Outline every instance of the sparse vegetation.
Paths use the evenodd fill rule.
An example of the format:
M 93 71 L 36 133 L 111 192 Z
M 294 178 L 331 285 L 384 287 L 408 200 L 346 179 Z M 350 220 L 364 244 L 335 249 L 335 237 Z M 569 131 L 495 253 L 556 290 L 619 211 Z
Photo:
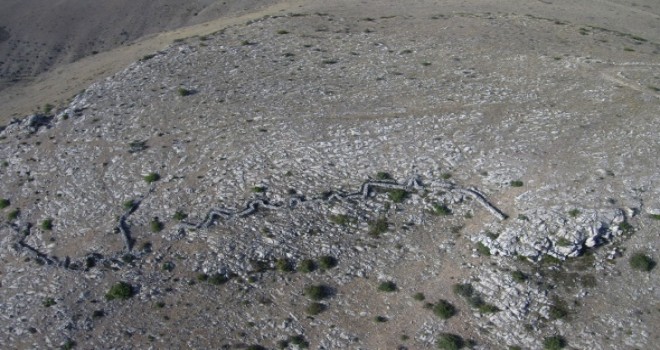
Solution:
M 570 217 L 575 218 L 581 214 L 581 211 L 578 209 L 575 208 L 571 210 L 568 213 Z
M 293 265 L 289 259 L 287 258 L 280 258 L 276 260 L 275 265 L 277 270 L 281 272 L 290 272 L 294 271 Z
M 343 214 L 338 214 L 336 215 L 330 215 L 329 218 L 330 221 L 338 225 L 346 226 L 347 225 L 351 222 L 351 218 L 347 215 Z
M 652 219 L 656 220 L 660 220 L 660 214 L 649 214 L 649 217 Z
M 619 224 L 619 230 L 620 228 L 623 233 L 623 234 L 628 235 L 634 233 L 635 229 L 634 228 L 631 224 L 626 221 L 624 221 Z
M 251 192 L 254 193 L 264 193 L 266 190 L 266 188 L 262 186 L 254 186 L 251 188 Z
M 19 210 L 18 208 L 11 211 L 7 214 L 7 219 L 9 220 L 13 220 L 17 219 L 20 214 L 20 208 Z
M 374 321 L 378 323 L 383 323 L 388 321 L 387 317 L 383 316 L 379 316 L 381 315 L 374 317 Z
M 135 201 L 133 200 L 128 200 L 122 203 L 123 210 L 131 210 L 135 205 Z
M 62 350 L 70 350 L 76 347 L 77 343 L 74 341 L 70 339 L 67 339 L 65 343 L 59 348 Z
M 451 178 L 452 176 L 452 174 L 450 173 L 443 173 L 442 175 L 441 173 L 441 178 L 447 180 Z
M 522 187 L 524 185 L 522 180 L 513 180 L 511 181 L 510 182 L 510 186 L 513 187 Z
M 395 283 L 391 281 L 384 281 L 379 284 L 378 289 L 379 291 L 388 292 L 393 292 L 397 290 L 397 287 Z
M 326 307 L 324 304 L 317 302 L 312 302 L 314 303 L 310 303 L 306 309 L 306 313 L 313 316 L 316 315 L 320 314 L 321 312 L 325 311 Z
M 543 344 L 544 350 L 558 350 L 564 348 L 567 344 L 565 339 L 561 336 L 550 336 L 552 337 L 548 337 L 544 338 Z
M 178 95 L 183 97 L 188 96 L 192 94 L 192 90 L 187 89 L 182 87 L 180 87 L 177 89 L 177 93 Z
M 41 222 L 40 226 L 42 230 L 48 231 L 52 230 L 53 226 L 53 219 L 51 218 L 47 218 Z
M 515 282 L 522 283 L 526 281 L 528 277 L 527 276 L 526 274 L 519 270 L 514 270 L 516 271 L 511 272 L 511 275 Z
M 134 140 L 129 143 L 129 148 L 128 152 L 132 154 L 132 153 L 136 153 L 147 149 L 148 147 L 146 143 L 146 141 Z
M 646 272 L 650 271 L 655 267 L 656 263 L 651 257 L 641 252 L 636 252 L 630 257 L 629 262 L 632 268 L 637 270 Z
M 433 310 L 434 314 L 439 317 L 443 319 L 447 319 L 455 315 L 457 312 L 456 308 L 450 303 L 443 299 L 441 299 L 434 305 Z
M 117 299 L 122 300 L 126 300 L 130 298 L 134 295 L 133 287 L 129 284 L 125 282 L 121 281 L 112 286 L 105 296 L 106 300 L 113 300 Z
M 209 277 L 208 280 L 209 283 L 215 285 L 220 285 L 225 283 L 230 279 L 224 275 L 222 275 L 218 273 L 215 273 Z
M 289 336 L 288 342 L 292 344 L 297 346 L 302 349 L 310 347 L 309 346 L 309 342 L 305 339 L 303 335 L 295 335 L 290 337 Z
M 173 219 L 179 221 L 181 221 L 185 219 L 188 215 L 181 211 L 177 210 L 173 216 Z
M 160 232 L 164 228 L 164 224 L 156 217 L 154 217 L 150 223 L 150 228 L 152 232 Z
M 459 336 L 454 334 L 448 333 L 441 333 L 439 336 L 436 344 L 439 349 L 446 350 L 457 350 L 463 348 L 465 344 L 464 340 Z
M 416 293 L 412 296 L 414 300 L 420 301 L 424 301 L 425 299 L 425 295 L 423 293 L 419 292 L 417 293 Z
M 408 192 L 404 190 L 400 189 L 393 189 L 395 190 L 391 190 L 387 193 L 391 201 L 395 203 L 401 203 L 407 198 L 408 194 Z
M 305 273 L 309 273 L 314 271 L 316 268 L 316 264 L 313 260 L 309 259 L 305 259 L 300 262 L 298 266 L 298 271 Z
M 331 256 L 325 255 L 327 256 L 321 256 L 318 261 L 318 266 L 319 266 L 321 270 L 327 270 L 333 268 L 337 266 L 337 259 Z
M 481 242 L 479 242 L 476 244 L 476 248 L 478 252 L 482 255 L 486 256 L 490 256 L 491 254 L 490 249 Z
M 5 198 L 1 198 L 3 199 L 0 199 L 0 209 L 4 209 L 10 206 L 11 204 L 10 200 Z
M 157 173 L 152 172 L 145 176 L 144 177 L 144 181 L 150 184 L 159 180 L 160 179 L 160 175 Z
M 46 298 L 43 302 L 43 306 L 45 307 L 49 307 L 57 304 L 53 298 Z
M 563 247 L 567 247 L 572 245 L 572 242 L 569 240 L 563 237 L 560 237 L 557 241 L 557 245 Z
M 384 217 L 379 217 L 379 218 L 370 222 L 369 223 L 369 228 L 368 233 L 371 237 L 375 237 L 376 238 L 387 231 L 389 226 L 389 224 L 386 218 Z
M 172 261 L 167 261 L 162 264 L 162 270 L 170 272 L 174 269 L 174 263 L 170 262 Z
M 387 172 L 378 172 L 376 175 L 376 179 L 381 180 L 391 180 L 392 178 L 391 174 Z
M 451 215 L 451 211 L 447 206 L 443 204 L 436 203 L 434 204 L 433 205 L 433 214 L 440 216 L 442 216 Z
M 321 285 L 312 285 L 307 287 L 306 287 L 304 291 L 305 296 L 312 300 L 317 301 L 321 300 L 329 296 L 329 290 L 327 286 Z

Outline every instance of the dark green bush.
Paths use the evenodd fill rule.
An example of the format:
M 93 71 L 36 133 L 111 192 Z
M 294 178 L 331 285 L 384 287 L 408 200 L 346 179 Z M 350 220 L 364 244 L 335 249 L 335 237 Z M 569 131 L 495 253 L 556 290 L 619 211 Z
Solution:
M 192 90 L 187 89 L 182 87 L 179 87 L 177 90 L 177 94 L 180 96 L 188 96 L 192 94 Z
M 524 185 L 523 181 L 519 180 L 514 180 L 510 181 L 510 186 L 513 187 L 522 187 Z
M 463 348 L 465 343 L 461 336 L 449 333 L 441 333 L 439 336 L 436 344 L 439 349 L 446 350 L 457 350 Z
M 251 192 L 256 193 L 264 193 L 266 190 L 266 188 L 262 186 L 254 186 L 251 188 Z
M 518 270 L 516 270 L 510 273 L 515 282 L 522 283 L 526 281 L 527 279 L 527 275 L 525 275 L 522 271 Z
M 10 206 L 11 204 L 10 200 L 5 198 L 1 198 L 3 199 L 0 199 L 0 209 L 4 209 Z
M 220 285 L 225 283 L 230 279 L 224 275 L 222 275 L 218 273 L 215 273 L 208 278 L 208 282 L 214 285 Z
M 573 208 L 575 209 L 573 209 L 568 212 L 569 216 L 573 217 L 573 218 L 577 217 L 581 213 L 580 210 Z
M 173 214 L 173 219 L 179 221 L 183 220 L 189 216 L 181 211 L 176 211 L 174 215 Z
M 42 230 L 48 231 L 52 230 L 53 226 L 53 220 L 52 218 L 48 218 L 42 221 L 40 226 Z
M 490 249 L 481 242 L 478 242 L 476 246 L 479 253 L 486 256 L 490 256 L 491 254 Z
M 316 264 L 313 260 L 309 259 L 305 259 L 300 262 L 298 266 L 298 271 L 305 273 L 313 272 L 316 268 Z
M 57 304 L 53 298 L 46 298 L 43 302 L 43 306 L 45 307 L 49 307 Z
M 325 311 L 326 307 L 324 304 L 318 302 L 314 302 L 310 304 L 309 304 L 307 308 L 306 309 L 306 313 L 310 315 L 317 315 L 324 311 Z
M 395 190 L 391 190 L 387 193 L 391 201 L 395 203 L 401 203 L 407 198 L 408 194 L 408 192 L 404 190 L 400 189 L 393 189 Z
M 450 303 L 443 299 L 441 299 L 434 305 L 433 310 L 434 314 L 439 317 L 443 319 L 447 319 L 455 315 L 457 312 L 456 308 Z
M 334 223 L 340 225 L 345 226 L 349 224 L 351 220 L 349 216 L 344 214 L 339 214 L 335 215 L 330 215 L 329 220 Z
M 135 201 L 133 200 L 128 200 L 122 203 L 123 210 L 129 210 L 133 208 L 135 204 Z
M 650 257 L 641 252 L 636 252 L 631 256 L 629 260 L 630 266 L 634 269 L 647 272 L 652 270 L 656 266 L 656 262 Z
M 390 173 L 386 172 L 378 172 L 376 175 L 376 179 L 381 180 L 388 180 L 392 179 L 392 177 Z
M 280 258 L 275 261 L 276 268 L 277 270 L 281 272 L 290 272 L 294 271 L 293 265 L 289 259 L 285 258 Z
M 375 322 L 379 323 L 383 323 L 388 321 L 387 317 L 383 316 L 379 316 L 381 315 L 374 317 Z
M 20 214 L 20 209 L 17 208 L 8 213 L 7 216 L 8 220 L 13 220 L 17 219 Z
M 475 293 L 474 289 L 470 283 L 466 283 L 464 284 L 454 284 L 452 288 L 455 294 L 466 298 L 471 296 Z
M 543 342 L 543 346 L 545 350 L 558 350 L 564 348 L 567 344 L 566 340 L 561 336 L 553 336 L 549 337 L 545 337 Z
M 388 292 L 393 292 L 397 290 L 397 287 L 395 283 L 391 281 L 384 281 L 379 284 L 378 289 L 379 291 Z
M 388 230 L 389 224 L 386 218 L 385 217 L 381 217 L 373 221 L 369 222 L 369 227 L 368 234 L 373 237 L 378 237 L 382 234 L 386 232 Z
M 157 173 L 152 172 L 145 176 L 144 177 L 144 181 L 150 184 L 160 179 L 160 175 Z
M 321 256 L 318 261 L 318 265 L 321 269 L 322 270 L 327 270 L 336 267 L 338 263 L 336 258 L 329 256 L 325 255 L 327 256 Z
M 423 293 L 419 292 L 413 295 L 413 299 L 419 301 L 424 301 L 425 299 L 425 295 Z
M 321 285 L 312 285 L 305 288 L 304 293 L 309 299 L 317 301 L 326 298 L 329 294 L 329 289 L 327 286 Z
M 160 232 L 164 228 L 164 224 L 161 222 L 160 222 L 158 218 L 153 218 L 151 222 L 150 223 L 150 228 L 152 232 Z
M 440 216 L 452 215 L 451 214 L 451 209 L 449 209 L 446 205 L 437 203 L 433 204 L 433 214 Z
M 134 294 L 133 287 L 129 284 L 125 282 L 121 281 L 112 286 L 105 296 L 107 300 L 112 300 L 116 299 L 125 300 L 131 298 Z

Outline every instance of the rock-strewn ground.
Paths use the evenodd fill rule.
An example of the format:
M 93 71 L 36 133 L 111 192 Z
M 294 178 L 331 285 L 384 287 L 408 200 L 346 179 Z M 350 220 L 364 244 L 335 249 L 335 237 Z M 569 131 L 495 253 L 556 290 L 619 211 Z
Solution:
M 446 13 L 413 16 L 356 17 L 304 12 L 266 18 L 179 43 L 87 88 L 69 105 L 50 114 L 11 123 L 2 132 L 0 193 L 10 201 L 2 228 L 2 347 L 47 348 L 74 341 L 82 348 L 145 348 L 278 346 L 278 342 L 300 334 L 312 348 L 433 348 L 443 332 L 458 334 L 478 348 L 542 348 L 543 338 L 561 334 L 570 347 L 597 349 L 651 348 L 657 340 L 658 273 L 631 270 L 627 259 L 638 250 L 658 259 L 658 200 L 659 70 L 657 38 L 644 38 L 617 31 L 513 13 Z M 422 187 L 408 189 L 402 200 L 382 189 L 344 201 L 327 197 L 357 191 L 366 180 L 386 177 L 385 172 L 401 184 L 416 176 Z M 249 217 L 216 218 L 214 225 L 194 230 L 174 217 L 193 224 L 203 221 L 211 208 L 240 211 L 250 199 L 260 199 L 279 208 L 260 208 Z M 127 300 L 106 300 L 105 294 L 116 281 L 129 282 L 135 295 Z M 325 285 L 320 314 L 310 312 L 306 286 Z M 459 310 L 445 321 L 428 308 L 444 298 Z M 331 256 L 328 267 L 302 273 L 303 260 Z M 455 284 L 470 284 L 474 292 L 466 299 L 453 292 Z M 503 221 L 479 203 L 483 197 L 509 218 Z M 380 282 L 395 281 L 395 292 L 379 291 Z M 149 185 L 143 178 L 156 172 L 161 178 Z M 291 197 L 307 199 L 291 208 Z M 414 300 L 414 293 L 424 293 L 426 301 Z M 462 190 L 470 188 L 482 194 L 476 197 Z M 121 235 L 130 235 L 130 252 Z M 287 273 L 287 263 L 300 271 Z M 52 217 L 52 229 L 42 223 Z

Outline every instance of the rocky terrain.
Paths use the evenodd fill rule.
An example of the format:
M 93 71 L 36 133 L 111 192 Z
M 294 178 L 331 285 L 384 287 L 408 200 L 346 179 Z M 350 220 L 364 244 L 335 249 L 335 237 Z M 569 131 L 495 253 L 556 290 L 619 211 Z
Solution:
M 369 7 L 298 9 L 222 28 L 211 34 L 181 40 L 88 87 L 67 104 L 8 123 L 1 131 L 0 168 L 3 218 L 0 249 L 1 348 L 203 348 L 426 349 L 459 345 L 479 349 L 652 349 L 659 340 L 659 282 L 653 261 L 658 259 L 660 219 L 659 38 L 522 11 L 452 11 L 423 2 L 419 9 L 399 12 L 399 6 L 369 16 Z

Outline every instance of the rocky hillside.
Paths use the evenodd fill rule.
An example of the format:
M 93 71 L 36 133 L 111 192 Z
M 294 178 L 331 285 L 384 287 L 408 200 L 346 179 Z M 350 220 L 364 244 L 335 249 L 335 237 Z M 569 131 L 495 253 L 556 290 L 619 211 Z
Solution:
M 295 12 L 260 19 L 175 43 L 80 92 L 71 103 L 6 125 L 0 134 L 0 192 L 4 216 L 0 243 L 2 348 L 178 348 L 451 349 L 463 346 L 478 349 L 650 349 L 658 340 L 658 234 L 660 227 L 660 124 L 656 123 L 660 96 L 660 46 L 654 38 L 552 18 L 513 13 L 447 12 L 438 11 L 411 15 L 355 16 L 342 12 Z

